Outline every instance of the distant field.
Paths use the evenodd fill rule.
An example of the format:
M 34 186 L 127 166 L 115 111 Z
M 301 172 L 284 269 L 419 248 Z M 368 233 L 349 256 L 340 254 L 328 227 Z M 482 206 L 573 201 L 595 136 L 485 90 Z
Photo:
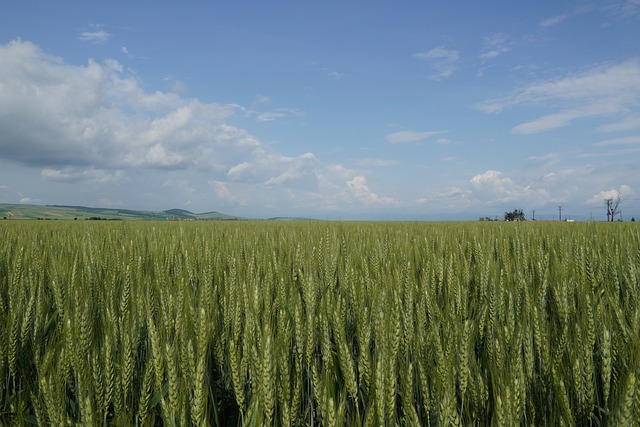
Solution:
M 640 425 L 640 227 L 627 223 L 376 223 L 232 221 L 214 222 L 0 221 L 0 425 L 292 425 L 299 426 L 440 425 Z
M 185 210 L 177 209 L 156 212 L 150 211 L 142 211 L 127 209 L 94 208 L 78 206 L 53 206 L 13 204 L 0 204 L 0 219 L 28 219 L 51 220 L 59 219 L 70 220 L 98 219 L 113 220 L 233 220 L 241 218 L 216 212 L 212 212 L 196 214 Z

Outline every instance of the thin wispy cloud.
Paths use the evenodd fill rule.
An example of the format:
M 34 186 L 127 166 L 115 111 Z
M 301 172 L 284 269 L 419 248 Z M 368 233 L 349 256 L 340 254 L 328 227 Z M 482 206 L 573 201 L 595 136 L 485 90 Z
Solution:
M 303 114 L 295 109 L 287 108 L 279 108 L 272 111 L 268 111 L 252 112 L 258 122 L 268 122 L 290 116 L 302 116 Z
M 364 158 L 355 160 L 355 165 L 362 167 L 389 167 L 398 164 L 397 160 L 388 159 L 372 158 Z
M 640 17 L 640 0 L 611 0 L 604 6 L 610 13 L 619 18 L 627 19 Z
M 618 122 L 600 126 L 597 130 L 601 132 L 615 132 L 632 130 L 636 129 L 640 129 L 640 115 L 632 115 L 624 118 Z
M 251 108 L 254 109 L 261 105 L 266 105 L 270 103 L 271 101 L 270 97 L 265 95 L 259 94 L 254 97 L 254 99 Z
M 636 58 L 616 64 L 608 64 L 592 66 L 586 70 L 555 79 L 539 82 L 517 89 L 507 96 L 477 105 L 478 109 L 487 113 L 498 113 L 515 107 L 534 106 L 553 107 L 556 111 L 517 125 L 512 129 L 514 133 L 531 134 L 564 127 L 579 119 L 600 117 L 604 118 L 619 114 L 628 114 L 640 101 L 640 60 Z
M 103 44 L 107 42 L 111 38 L 111 34 L 104 30 L 101 25 L 92 25 L 92 30 L 88 31 L 81 32 L 78 38 L 79 40 L 95 44 Z
M 131 59 L 135 58 L 135 57 L 129 50 L 127 46 L 121 46 L 121 52 L 127 57 Z
M 611 139 L 597 142 L 592 145 L 596 146 L 600 146 L 623 145 L 631 145 L 640 144 L 640 135 L 636 135 L 634 136 L 629 136 Z
M 335 70 L 321 64 L 313 60 L 310 65 L 325 76 L 333 80 L 339 80 L 347 76 L 346 74 Z
M 299 117 L 304 116 L 304 113 L 294 108 L 288 108 L 284 107 L 267 109 L 272 100 L 269 96 L 259 94 L 255 96 L 249 108 L 238 105 L 235 107 L 244 112 L 245 116 L 253 118 L 258 122 L 271 122 L 282 118 L 295 116 Z
M 507 37 L 507 36 L 501 33 L 492 34 L 492 35 L 484 37 L 483 47 L 481 52 L 479 56 L 481 60 L 490 60 L 494 59 L 500 55 L 510 51 L 512 44 Z
M 571 15 L 567 14 L 560 14 L 562 15 L 557 15 L 549 17 L 540 22 L 539 26 L 546 28 L 554 26 L 559 24 L 565 20 Z
M 557 15 L 546 18 L 539 23 L 539 26 L 543 28 L 549 28 L 560 24 L 566 20 L 573 17 L 591 12 L 594 9 L 592 5 L 585 5 L 574 8 L 572 11 Z
M 413 55 L 414 58 L 428 62 L 429 65 L 434 72 L 429 77 L 435 80 L 440 80 L 451 76 L 457 69 L 457 64 L 460 56 L 458 51 L 446 49 L 441 46 L 432 49 L 428 51 L 420 52 Z
M 447 131 L 426 131 L 422 132 L 408 131 L 399 131 L 388 135 L 386 138 L 389 143 L 394 144 L 402 144 L 418 142 L 425 140 L 433 136 L 441 134 Z
M 326 68 L 323 68 L 322 71 L 330 78 L 335 80 L 339 80 L 345 77 L 347 75 L 346 74 L 339 72 L 330 70 Z

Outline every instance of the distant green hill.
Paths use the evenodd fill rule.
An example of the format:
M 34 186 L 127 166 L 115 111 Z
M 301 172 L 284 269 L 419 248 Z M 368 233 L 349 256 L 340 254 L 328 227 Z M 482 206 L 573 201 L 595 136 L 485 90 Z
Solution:
M 172 209 L 164 211 L 143 211 L 127 209 L 97 208 L 78 206 L 46 205 L 8 204 L 0 204 L 0 219 L 33 219 L 52 220 L 56 219 L 65 220 L 86 220 L 90 219 L 113 220 L 239 220 L 243 218 L 216 212 L 194 213 L 181 209 Z

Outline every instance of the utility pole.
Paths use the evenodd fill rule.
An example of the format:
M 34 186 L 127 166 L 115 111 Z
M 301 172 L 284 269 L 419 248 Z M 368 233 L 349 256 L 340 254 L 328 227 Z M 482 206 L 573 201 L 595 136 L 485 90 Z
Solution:
M 535 210 L 532 210 L 532 220 L 536 221 L 535 220 Z
M 558 206 L 559 214 L 559 221 L 563 220 L 562 219 L 562 216 L 561 215 L 563 206 Z

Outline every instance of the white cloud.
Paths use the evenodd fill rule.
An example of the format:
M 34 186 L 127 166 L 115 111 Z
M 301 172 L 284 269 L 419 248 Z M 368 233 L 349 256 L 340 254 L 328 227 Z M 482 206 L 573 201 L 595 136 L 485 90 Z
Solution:
M 285 184 L 298 184 L 308 179 L 314 179 L 315 177 L 313 172 L 315 168 L 322 167 L 316 157 L 311 153 L 306 153 L 297 157 L 275 156 L 268 156 L 271 157 L 269 166 L 272 167 L 279 162 L 276 174 L 265 181 L 264 184 L 268 187 L 277 186 Z
M 121 170 L 111 171 L 91 168 L 87 169 L 70 167 L 66 167 L 61 169 L 45 168 L 41 170 L 41 175 L 43 179 L 53 182 L 78 182 L 101 183 L 103 184 L 117 181 L 124 178 L 124 172 Z
M 549 194 L 547 190 L 543 188 L 536 188 L 533 184 L 536 182 L 526 185 L 518 184 L 511 178 L 502 174 L 501 172 L 493 170 L 488 170 L 471 178 L 470 183 L 476 195 L 490 204 L 500 204 L 530 201 L 540 201 L 549 199 Z
M 427 61 L 434 72 L 430 77 L 435 80 L 440 80 L 451 76 L 457 69 L 457 63 L 459 59 L 459 52 L 455 50 L 449 50 L 442 47 L 437 47 L 428 51 L 420 52 L 413 55 L 414 58 Z
M 82 32 L 78 38 L 83 41 L 85 41 L 96 44 L 103 44 L 107 42 L 110 38 L 111 34 L 103 30 L 97 25 L 94 31 L 88 31 Z
M 225 182 L 216 180 L 211 180 L 207 183 L 211 186 L 217 198 L 224 200 L 234 203 L 238 200 L 235 198 Z
M 182 199 L 188 193 L 191 203 L 209 204 L 212 191 L 225 206 L 251 204 L 256 209 L 270 206 L 273 211 L 286 211 L 293 207 L 310 213 L 330 209 L 361 210 L 367 201 L 380 204 L 390 200 L 370 190 L 365 180 L 353 179 L 363 175 L 346 166 L 324 162 L 312 153 L 286 155 L 273 151 L 243 129 L 228 123 L 228 119 L 243 109 L 235 105 L 220 105 L 187 98 L 176 92 L 149 91 L 138 77 L 127 73 L 127 67 L 110 58 L 101 63 L 90 60 L 86 65 L 73 65 L 46 53 L 30 42 L 17 40 L 0 46 L 0 148 L 0 159 L 38 171 L 45 182 L 92 184 L 94 199 L 114 199 L 113 194 L 139 194 L 163 205 L 170 196 Z M 273 112 L 290 116 L 302 114 L 296 110 L 282 108 Z M 256 97 L 255 105 L 264 105 L 269 101 L 266 97 Z M 173 185 L 162 185 L 170 179 Z
M 599 205 L 604 204 L 605 199 L 617 199 L 619 196 L 622 202 L 626 197 L 632 197 L 635 195 L 635 191 L 628 185 L 622 184 L 618 190 L 614 189 L 605 190 L 601 191 L 594 195 L 586 201 L 586 204 L 591 205 Z
M 544 155 L 538 156 L 530 156 L 526 159 L 537 167 L 535 168 L 545 170 L 557 163 L 568 156 L 574 157 L 577 153 L 572 152 L 566 153 L 562 153 L 552 152 Z
M 358 159 L 354 162 L 357 166 L 366 167 L 387 167 L 396 165 L 399 162 L 396 160 L 388 159 L 366 158 Z
M 547 28 L 555 26 L 563 22 L 568 19 L 578 15 L 585 14 L 590 12 L 594 9 L 592 5 L 583 5 L 575 8 L 569 12 L 549 17 L 543 20 L 539 23 L 540 27 Z
M 269 97 L 265 97 L 254 102 L 251 109 L 242 109 L 248 117 L 255 117 L 255 120 L 259 122 L 269 122 L 287 117 L 304 116 L 304 114 L 296 109 L 292 108 L 279 108 L 269 111 L 260 111 L 255 109 L 262 104 L 265 105 L 270 102 Z
M 422 141 L 436 135 L 438 135 L 447 132 L 445 131 L 425 131 L 421 132 L 409 131 L 400 131 L 387 135 L 386 139 L 389 143 L 396 144 L 417 142 Z
M 184 165 L 185 159 L 182 155 L 175 153 L 168 152 L 166 148 L 161 144 L 156 144 L 148 149 L 144 162 L 148 165 L 153 167 L 168 168 L 178 168 Z
M 331 78 L 335 80 L 343 79 L 342 78 L 346 76 L 344 75 L 346 74 L 334 71 L 326 70 L 326 75 Z
M 28 197 L 21 197 L 19 203 L 22 204 L 34 204 L 40 201 L 40 199 L 35 199 Z
M 282 112 L 279 112 L 274 111 L 270 112 L 260 112 L 256 113 L 256 120 L 259 122 L 266 122 L 273 121 L 280 118 L 284 117 L 286 115 Z
M 351 180 L 345 181 L 348 187 L 356 197 L 360 201 L 367 204 L 390 204 L 395 203 L 393 199 L 389 197 L 381 197 L 376 194 L 372 191 L 369 188 L 366 181 L 366 177 L 362 175 L 354 176 Z
M 640 135 L 636 135 L 634 136 L 630 136 L 617 138 L 606 140 L 600 141 L 592 145 L 596 146 L 600 146 L 621 145 L 627 145 L 640 144 Z
M 616 17 L 624 19 L 628 19 L 635 18 L 640 16 L 640 0 L 609 0 L 605 7 L 606 9 Z
M 531 134 L 567 126 L 577 119 L 600 117 L 605 118 L 610 116 L 627 114 L 634 109 L 640 101 L 640 60 L 636 58 L 619 63 L 596 65 L 584 71 L 559 78 L 535 83 L 518 89 L 504 97 L 477 105 L 478 109 L 487 113 L 498 113 L 514 107 L 527 106 L 548 106 L 558 111 L 518 125 L 513 128 L 514 133 Z
M 511 50 L 511 43 L 505 35 L 501 33 L 497 33 L 491 35 L 484 38 L 483 48 L 481 54 L 479 55 L 480 59 L 487 60 L 494 59 L 500 55 L 505 53 Z
M 316 61 L 311 61 L 310 64 L 312 68 L 316 71 L 321 73 L 325 76 L 333 80 L 339 80 L 345 77 L 347 74 L 340 72 L 336 71 Z
M 99 169 L 109 168 L 120 169 L 133 166 L 154 168 L 225 167 L 236 162 L 237 156 L 248 152 L 259 143 L 245 131 L 223 122 L 235 112 L 233 107 L 214 104 L 205 104 L 193 99 L 185 99 L 174 93 L 156 92 L 146 93 L 137 79 L 123 74 L 123 67 L 116 61 L 108 59 L 103 65 L 90 60 L 86 66 L 67 65 L 60 59 L 46 54 L 29 42 L 15 41 L 0 47 L 0 60 L 4 65 L 0 70 L 0 85 L 3 95 L 0 99 L 0 145 L 3 157 L 26 165 L 56 168 L 69 166 Z
M 258 94 L 255 97 L 251 107 L 253 109 L 260 105 L 266 105 L 270 103 L 271 101 L 270 97 L 263 95 Z
M 636 129 L 640 129 L 640 115 L 632 115 L 624 118 L 618 122 L 605 125 L 599 127 L 597 131 L 604 132 L 615 132 L 632 130 Z
M 554 26 L 559 24 L 565 20 L 570 17 L 570 14 L 562 14 L 549 17 L 540 22 L 540 26 L 545 28 Z

